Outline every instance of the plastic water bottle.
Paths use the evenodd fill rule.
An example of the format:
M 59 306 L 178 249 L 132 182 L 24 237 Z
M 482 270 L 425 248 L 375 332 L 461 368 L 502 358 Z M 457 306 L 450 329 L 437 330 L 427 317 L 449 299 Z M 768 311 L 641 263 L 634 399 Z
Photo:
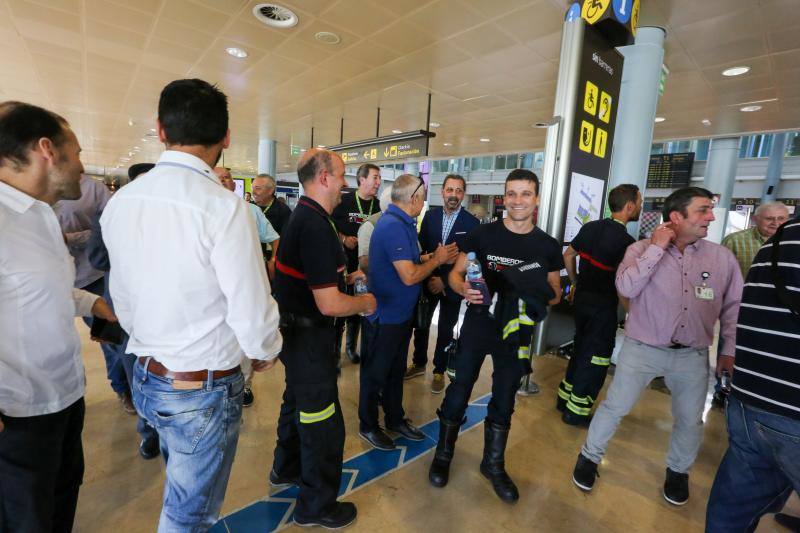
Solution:
M 488 287 L 483 277 L 481 265 L 474 252 L 469 252 L 467 255 L 466 270 L 466 278 L 472 289 L 481 291 L 483 302 L 481 305 L 491 305 L 491 297 L 489 293 Z
M 366 278 L 360 277 L 355 280 L 354 285 L 354 292 L 356 296 L 363 295 L 368 293 L 368 286 Z M 360 315 L 365 316 L 365 313 L 361 312 Z

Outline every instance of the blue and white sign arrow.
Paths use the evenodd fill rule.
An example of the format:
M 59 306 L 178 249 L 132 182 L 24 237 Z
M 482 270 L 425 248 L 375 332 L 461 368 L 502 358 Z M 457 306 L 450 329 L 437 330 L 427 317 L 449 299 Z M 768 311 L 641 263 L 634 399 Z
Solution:
M 410 463 L 434 449 L 437 443 L 439 430 L 439 422 L 437 418 L 420 427 L 426 438 L 422 441 L 411 441 L 403 437 L 395 439 L 396 449 L 388 452 L 372 449 L 355 456 L 344 462 L 339 497 L 345 496 L 373 482 Z M 222 518 L 210 529 L 211 533 L 247 533 L 255 531 L 273 531 L 281 529 L 291 524 L 297 495 L 299 490 L 295 485 L 278 491 Z M 484 420 L 491 395 L 488 394 L 477 399 L 468 406 L 466 412 L 466 422 L 462 425 L 461 433 L 474 427 Z

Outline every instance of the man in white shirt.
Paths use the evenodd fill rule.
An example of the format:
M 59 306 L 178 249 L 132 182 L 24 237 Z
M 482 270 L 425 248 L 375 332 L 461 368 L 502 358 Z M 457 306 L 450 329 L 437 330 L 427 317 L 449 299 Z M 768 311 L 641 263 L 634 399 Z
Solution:
M 166 149 L 153 169 L 122 189 L 109 201 L 100 221 L 110 260 L 110 291 L 120 323 L 130 336 L 127 352 L 140 356 L 134 370 L 133 399 L 138 412 L 157 430 L 166 467 L 166 483 L 158 531 L 206 531 L 218 518 L 236 449 L 240 427 L 244 381 L 240 368 L 242 357 L 250 357 L 254 371 L 271 369 L 282 345 L 278 327 L 278 309 L 270 293 L 253 220 L 246 204 L 223 188 L 212 168 L 229 141 L 227 98 L 220 90 L 199 79 L 173 81 L 164 88 L 159 99 L 157 132 Z
M 273 253 L 272 259 L 266 263 L 268 271 L 269 278 L 274 280 L 274 259 L 279 243 L 279 236 L 260 208 L 254 204 L 248 204 L 248 206 L 255 221 L 258 233 L 260 243 L 267 245 L 272 247 Z M 243 407 L 250 407 L 254 402 L 254 395 L 252 391 L 252 378 L 253 376 L 252 367 L 248 358 L 243 358 L 242 363 L 242 371 L 245 378 L 245 385 L 243 395 Z M 235 192 L 235 184 L 230 171 L 227 167 L 215 167 L 214 171 L 220 179 L 223 186 L 232 192 Z
M 79 158 L 80 148 L 77 138 L 63 118 L 42 108 L 18 102 L 0 103 L 0 277 L 0 531 L 71 531 L 84 467 L 81 434 L 83 428 L 85 377 L 80 351 L 80 340 L 74 324 L 74 316 L 95 316 L 112 321 L 117 319 L 103 299 L 79 289 L 73 289 L 75 269 L 52 205 L 63 199 L 76 200 L 82 195 L 79 182 L 83 167 Z

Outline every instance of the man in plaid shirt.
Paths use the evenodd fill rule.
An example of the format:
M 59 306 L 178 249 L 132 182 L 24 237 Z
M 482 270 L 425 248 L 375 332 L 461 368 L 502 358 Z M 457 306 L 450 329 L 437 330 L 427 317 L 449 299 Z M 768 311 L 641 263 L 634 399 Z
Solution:
M 754 217 L 755 225 L 751 228 L 730 234 L 723 239 L 721 244 L 731 250 L 739 263 L 743 277 L 746 277 L 753 259 L 759 249 L 768 239 L 774 235 L 778 227 L 789 219 L 789 211 L 787 206 L 780 202 L 768 202 L 762 204 L 756 209 Z

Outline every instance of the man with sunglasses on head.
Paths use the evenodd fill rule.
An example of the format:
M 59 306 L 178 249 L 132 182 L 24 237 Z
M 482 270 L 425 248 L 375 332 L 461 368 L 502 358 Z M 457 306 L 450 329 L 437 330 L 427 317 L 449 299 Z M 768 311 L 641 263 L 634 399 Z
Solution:
M 455 251 L 441 245 L 423 261 L 420 256 L 415 219 L 421 212 L 426 198 L 423 179 L 405 173 L 395 180 L 392 190 L 392 203 L 377 223 L 370 242 L 369 259 L 370 270 L 369 289 L 377 301 L 377 312 L 368 319 L 377 326 L 361 369 L 359 406 L 360 436 L 378 450 L 393 450 L 395 446 L 392 440 L 378 424 L 378 403 L 383 405 L 386 429 L 414 441 L 424 440 L 424 434 L 406 419 L 402 404 L 405 365 L 412 328 L 412 315 L 420 295 L 421 283 L 437 268 L 455 258 Z
M 457 174 L 450 174 L 445 177 L 442 188 L 443 207 L 428 209 L 420 226 L 419 239 L 423 253 L 432 253 L 440 244 L 457 252 L 462 246 L 467 234 L 475 227 L 479 225 L 478 219 L 461 207 L 466 189 L 466 182 L 463 177 Z M 446 280 L 453 266 L 451 262 L 436 269 L 428 279 L 424 288 L 433 300 L 429 312 L 431 316 L 438 304 L 439 316 L 437 340 L 433 360 L 433 379 L 430 390 L 436 395 L 444 390 L 444 375 L 447 363 L 446 349 L 453 339 L 453 331 L 458 319 L 462 297 L 447 286 Z M 413 362 L 406 371 L 405 379 L 409 379 L 426 373 L 429 329 L 415 331 Z

